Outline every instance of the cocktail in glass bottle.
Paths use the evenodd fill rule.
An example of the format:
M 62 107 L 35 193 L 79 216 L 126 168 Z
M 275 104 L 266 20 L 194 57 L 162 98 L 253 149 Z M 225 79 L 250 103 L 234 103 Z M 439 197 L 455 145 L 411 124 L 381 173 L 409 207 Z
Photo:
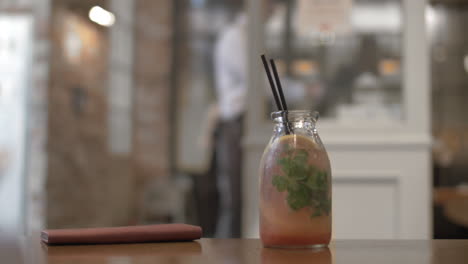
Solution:
M 278 111 L 271 114 L 274 125 L 274 132 L 264 152 L 260 165 L 260 237 L 265 247 L 315 247 L 328 245 L 331 237 L 331 172 L 329 159 L 326 151 L 320 139 L 315 126 L 318 116 L 318 112 L 306 111 Z

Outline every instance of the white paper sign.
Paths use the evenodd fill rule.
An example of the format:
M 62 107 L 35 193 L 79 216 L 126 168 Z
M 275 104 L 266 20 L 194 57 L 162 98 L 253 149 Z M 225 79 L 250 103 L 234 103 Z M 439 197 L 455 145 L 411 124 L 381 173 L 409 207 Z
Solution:
M 318 33 L 345 33 L 351 31 L 351 22 L 352 0 L 298 0 L 297 4 L 296 27 L 300 35 L 310 35 Z

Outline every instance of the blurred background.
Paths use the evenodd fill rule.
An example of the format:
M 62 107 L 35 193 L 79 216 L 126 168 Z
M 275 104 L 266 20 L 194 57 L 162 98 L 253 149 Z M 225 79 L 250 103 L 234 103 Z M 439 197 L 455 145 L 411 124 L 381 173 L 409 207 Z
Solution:
M 205 237 L 258 237 L 257 172 L 260 157 L 272 133 L 269 114 L 275 107 L 269 93 L 259 55 L 265 53 L 276 61 L 290 109 L 307 109 L 320 111 L 319 132 L 331 157 L 333 176 L 333 237 L 340 238 L 468 238 L 468 91 L 468 36 L 464 27 L 468 22 L 468 0 L 436 0 L 424 1 L 402 0 L 199 0 L 0 0 L 0 230 L 28 234 L 44 228 L 88 227 L 183 222 L 203 226 Z

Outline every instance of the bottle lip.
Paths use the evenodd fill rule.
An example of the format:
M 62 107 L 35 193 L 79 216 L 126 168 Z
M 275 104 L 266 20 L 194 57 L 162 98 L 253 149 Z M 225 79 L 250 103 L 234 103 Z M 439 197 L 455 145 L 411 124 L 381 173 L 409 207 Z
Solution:
M 287 111 L 280 111 L 272 112 L 271 115 L 271 119 L 276 122 L 281 123 L 288 122 L 307 121 L 315 123 L 318 119 L 319 117 L 319 113 L 318 111 L 310 110 L 289 110 Z

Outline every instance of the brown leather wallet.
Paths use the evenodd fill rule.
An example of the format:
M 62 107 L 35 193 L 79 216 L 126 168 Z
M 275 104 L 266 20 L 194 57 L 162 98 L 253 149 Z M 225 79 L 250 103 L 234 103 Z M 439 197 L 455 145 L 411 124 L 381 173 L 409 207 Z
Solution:
M 159 224 L 157 225 L 131 226 L 121 227 L 94 228 L 72 229 L 57 229 L 45 230 L 41 232 L 41 240 L 49 245 L 70 244 L 103 244 L 126 243 L 160 242 L 179 241 L 190 241 L 201 238 L 202 234 L 202 229 L 198 226 L 183 224 Z

